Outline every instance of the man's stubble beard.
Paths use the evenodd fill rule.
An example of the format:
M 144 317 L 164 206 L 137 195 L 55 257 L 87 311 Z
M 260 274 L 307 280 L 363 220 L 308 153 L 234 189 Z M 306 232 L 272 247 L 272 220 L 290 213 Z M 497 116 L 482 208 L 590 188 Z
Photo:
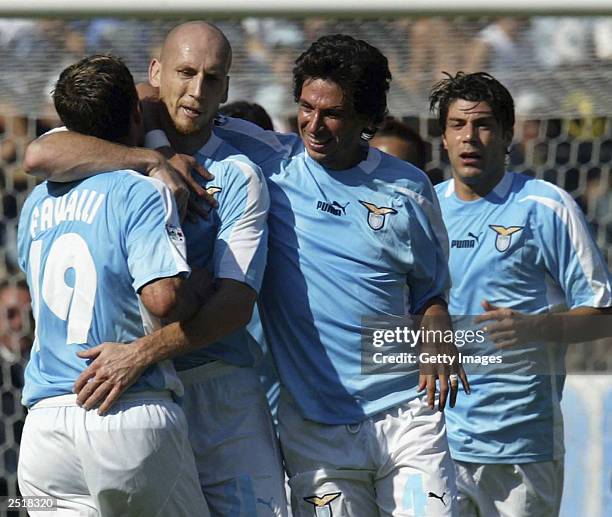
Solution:
M 195 124 L 190 124 L 189 127 L 182 127 L 178 124 L 172 119 L 171 120 L 172 124 L 174 128 L 177 133 L 183 136 L 190 136 L 197 133 L 202 131 L 205 125 Z

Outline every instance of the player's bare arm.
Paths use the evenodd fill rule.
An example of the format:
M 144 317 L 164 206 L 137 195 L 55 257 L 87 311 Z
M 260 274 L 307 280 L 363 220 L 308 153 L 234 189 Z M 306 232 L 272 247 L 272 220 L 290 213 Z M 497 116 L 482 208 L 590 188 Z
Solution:
M 443 412 L 450 394 L 449 406 L 454 407 L 458 393 L 458 383 L 456 379 L 460 379 L 465 393 L 469 394 L 470 390 L 468 379 L 461 365 L 453 366 L 443 363 L 437 367 L 436 372 L 430 373 L 431 365 L 424 370 L 421 364 L 422 372 L 419 377 L 418 391 L 426 390 L 428 406 L 434 410 L 436 389 L 436 380 L 438 380 L 440 391 L 438 409 Z M 428 303 L 423 311 L 422 326 L 429 330 L 441 330 L 452 329 L 452 325 L 445 301 L 440 298 L 433 298 Z M 444 353 L 456 355 L 457 351 L 453 344 L 437 344 L 444 347 Z
M 182 213 L 187 204 L 189 190 L 210 205 L 215 207 L 216 201 L 191 176 L 191 169 L 209 180 L 212 176 L 199 166 L 191 156 L 176 155 L 171 162 L 166 154 L 155 150 L 136 147 L 130 147 L 94 137 L 70 131 L 58 131 L 38 138 L 29 144 L 26 150 L 23 165 L 27 173 L 52 181 L 67 182 L 78 180 L 111 170 L 131 169 L 161 180 L 171 189 Z M 186 170 L 179 171 L 174 167 L 173 163 Z
M 201 306 L 194 316 L 186 320 L 173 323 L 127 346 L 115 343 L 106 343 L 79 354 L 82 358 L 95 359 L 76 381 L 74 389 L 78 396 L 78 403 L 89 409 L 102 402 L 98 410 L 101 415 L 107 412 L 126 389 L 136 381 L 147 367 L 157 362 L 191 352 L 201 347 L 208 345 L 246 325 L 250 320 L 256 298 L 256 292 L 244 283 L 229 279 L 223 279 L 218 282 L 218 286 L 205 305 Z
M 176 277 L 162 279 L 145 286 L 141 293 L 141 299 L 149 311 L 158 318 L 168 323 L 185 320 L 193 316 L 197 311 L 211 295 L 214 289 L 212 276 L 203 268 L 193 269 L 191 276 L 186 280 Z
M 483 328 L 493 342 L 500 347 L 514 346 L 529 343 L 550 343 L 565 344 L 591 341 L 612 336 L 611 320 L 612 308 L 580 307 L 564 312 L 529 315 L 509 308 L 498 307 L 486 300 L 481 304 L 486 312 L 474 318 L 475 324 L 485 323 Z M 598 316 L 602 318 L 592 318 Z
M 187 281 L 178 277 L 162 278 L 145 285 L 140 292 L 140 299 L 149 312 L 158 319 L 171 320 L 193 316 L 203 300 L 212 292 L 212 282 L 210 276 L 204 269 L 195 271 Z M 113 382 L 113 388 L 119 396 L 137 380 L 146 368 L 137 362 L 138 357 L 132 347 L 125 344 L 115 343 L 106 343 L 78 354 L 84 359 L 96 359 L 99 368 L 105 372 L 112 372 Z M 87 409 L 93 408 L 107 392 L 107 386 L 98 383 L 94 380 L 88 387 L 91 394 L 83 406 Z M 125 368 L 131 364 L 134 368 Z
M 132 169 L 147 174 L 161 168 L 164 164 L 165 158 L 159 153 L 153 150 L 135 147 L 131 147 L 90 136 L 70 131 L 58 131 L 40 137 L 29 144 L 26 150 L 23 165 L 26 172 L 35 176 L 59 182 L 68 182 L 78 180 L 111 170 L 118 170 L 123 168 Z M 77 148 L 79 153 L 74 153 Z

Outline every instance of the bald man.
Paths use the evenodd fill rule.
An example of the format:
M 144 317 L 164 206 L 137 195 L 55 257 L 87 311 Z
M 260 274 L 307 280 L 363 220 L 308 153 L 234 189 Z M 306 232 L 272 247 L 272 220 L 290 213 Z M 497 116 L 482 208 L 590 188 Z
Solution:
M 207 169 L 215 178 L 209 179 L 194 171 L 192 178 L 198 188 L 216 197 L 215 206 L 205 218 L 183 224 L 190 266 L 210 269 L 218 288 L 191 320 L 169 324 L 159 332 L 142 338 L 129 347 L 108 343 L 92 349 L 86 358 L 99 359 L 76 381 L 75 388 L 84 407 L 93 407 L 101 401 L 100 411 L 106 411 L 115 400 L 109 388 L 114 384 L 118 390 L 134 381 L 118 363 L 134 350 L 146 350 L 146 365 L 134 356 L 132 361 L 145 369 L 149 364 L 168 358 L 175 358 L 175 365 L 185 386 L 183 405 L 189 425 L 189 437 L 195 454 L 201 486 L 213 515 L 287 515 L 282 464 L 264 391 L 253 368 L 255 345 L 246 330 L 262 280 L 267 250 L 266 220 L 269 203 L 266 185 L 257 166 L 211 132 L 220 102 L 226 101 L 231 60 L 231 48 L 225 36 L 214 26 L 203 22 L 190 22 L 177 27 L 168 34 L 159 59 L 152 60 L 149 69 L 149 82 L 158 89 L 164 107 L 157 122 L 167 136 L 168 157 L 172 156 L 171 146 L 180 156 L 173 157 Z M 152 151 L 130 149 L 67 131 L 48 135 L 31 145 L 26 156 L 26 167 L 57 181 L 69 181 L 90 175 L 92 170 L 113 170 L 111 164 L 141 170 Z M 149 147 L 160 148 L 160 132 L 153 131 L 146 136 Z
M 149 83 L 159 89 L 159 96 L 166 108 L 161 120 L 162 126 L 177 152 L 188 155 L 196 153 L 210 138 L 214 120 L 220 104 L 227 100 L 232 53 L 230 44 L 221 31 L 214 26 L 204 22 L 189 22 L 173 29 L 168 35 L 162 48 L 160 59 L 152 59 L 149 69 Z

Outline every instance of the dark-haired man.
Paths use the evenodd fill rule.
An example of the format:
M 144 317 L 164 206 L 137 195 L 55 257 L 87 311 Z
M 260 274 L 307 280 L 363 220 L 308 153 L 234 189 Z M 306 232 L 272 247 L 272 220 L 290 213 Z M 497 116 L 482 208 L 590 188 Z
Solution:
M 299 136 L 267 133 L 236 119 L 220 119 L 215 131 L 225 139 L 234 142 L 263 166 L 271 191 L 269 260 L 260 303 L 262 323 L 278 369 L 283 391 L 278 413 L 281 442 L 292 493 L 292 507 L 295 515 L 310 515 L 314 511 L 345 515 L 451 514 L 454 506 L 453 474 L 447 460 L 442 414 L 433 410 L 433 379 L 429 378 L 430 402 L 417 398 L 418 372 L 396 375 L 362 375 L 360 361 L 362 317 L 404 313 L 403 285 L 410 284 L 410 308 L 412 313 L 445 314 L 443 298 L 446 287 L 445 236 L 433 190 L 422 171 L 369 147 L 363 137 L 373 133 L 384 117 L 390 77 L 385 56 L 369 44 L 343 35 L 322 37 L 297 59 L 294 71 L 294 97 L 298 105 Z M 424 441 L 432 446 L 423 451 Z M 447 388 L 442 383 L 443 399 Z
M 576 203 L 566 192 L 550 183 L 505 171 L 505 157 L 513 136 L 514 102 L 506 87 L 486 73 L 459 73 L 436 84 L 431 92 L 431 107 L 437 114 L 454 177 L 436 187 L 451 242 L 450 263 L 452 285 L 449 309 L 452 315 L 478 315 L 475 322 L 483 324 L 491 341 L 478 353 L 495 354 L 497 347 L 520 347 L 504 350 L 503 360 L 510 367 L 527 363 L 537 365 L 533 373 L 504 374 L 493 371 L 471 376 L 472 397 L 462 399 L 447 417 L 452 455 L 456 462 L 461 515 L 555 516 L 559 511 L 563 482 L 563 427 L 559 404 L 564 381 L 564 343 L 584 340 L 599 314 L 610 313 L 612 294 L 609 273 Z M 556 310 L 566 310 L 552 317 L 548 313 Z
M 189 272 L 177 211 L 169 190 L 159 181 L 125 169 L 65 184 L 45 182 L 34 189 L 21 211 L 18 239 L 20 265 L 27 276 L 36 323 L 35 338 L 25 376 L 23 402 L 29 409 L 21 442 L 18 476 L 23 495 L 55 498 L 61 515 L 139 516 L 144 515 L 210 515 L 200 490 L 184 414 L 171 395 L 182 395 L 182 387 L 172 364 L 167 361 L 152 365 L 118 402 L 116 411 L 104 416 L 79 408 L 72 385 L 88 363 L 78 355 L 106 341 L 128 343 L 160 326 L 160 318 L 186 317 L 198 300 L 197 292 L 185 290 L 180 275 Z M 70 130 L 128 146 L 141 143 L 143 132 L 138 100 L 131 73 L 121 61 L 109 56 L 92 56 L 64 69 L 55 87 L 54 101 L 59 116 Z
M 365 139 L 384 118 L 390 77 L 386 58 L 373 46 L 344 35 L 322 37 L 297 59 L 294 77 L 300 135 L 283 135 L 265 131 L 245 121 L 221 117 L 216 121 L 214 134 L 238 147 L 262 167 L 269 186 L 271 199 L 268 265 L 259 301 L 263 326 L 285 391 L 279 409 L 280 434 L 292 491 L 292 504 L 295 515 L 328 514 L 351 516 L 421 514 L 452 515 L 454 510 L 454 473 L 447 448 L 443 414 L 434 409 L 435 375 L 419 377 L 418 368 L 404 374 L 363 375 L 361 369 L 362 317 L 404 315 L 406 282 L 410 288 L 409 303 L 411 312 L 446 316 L 444 297 L 449 282 L 446 261 L 446 237 L 433 188 L 423 173 L 412 166 L 369 147 Z M 440 374 L 440 408 L 444 407 L 448 391 L 448 375 Z M 142 350 L 146 361 L 146 350 L 159 346 L 150 340 Z M 417 385 L 428 390 L 422 401 L 417 394 Z M 451 383 L 451 391 L 456 395 L 457 384 Z

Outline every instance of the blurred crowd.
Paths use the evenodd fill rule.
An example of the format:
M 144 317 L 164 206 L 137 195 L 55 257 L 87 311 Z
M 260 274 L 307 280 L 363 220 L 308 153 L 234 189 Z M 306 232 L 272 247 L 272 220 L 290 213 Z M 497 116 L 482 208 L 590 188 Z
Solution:
M 294 20 L 271 18 L 250 18 L 217 22 L 235 47 L 231 94 L 234 100 L 247 97 L 266 107 L 274 119 L 280 120 L 292 110 L 288 89 L 294 60 L 307 44 L 323 34 L 345 32 L 367 40 L 381 49 L 389 58 L 394 80 L 390 104 L 401 106 L 405 113 L 424 115 L 427 110 L 423 101 L 432 82 L 442 77 L 442 72 L 487 70 L 508 85 L 520 108 L 540 116 L 561 111 L 586 115 L 610 108 L 598 105 L 599 97 L 607 93 L 607 81 L 612 73 L 612 17 L 509 17 L 493 19 L 400 17 L 392 20 L 364 20 L 313 18 Z M 54 118 L 49 106 L 49 93 L 60 70 L 83 55 L 102 52 L 112 52 L 124 58 L 138 80 L 145 77 L 149 59 L 159 51 L 161 41 L 166 32 L 176 21 L 98 18 L 87 20 L 0 19 L 0 63 L 2 67 L 0 98 L 4 100 L 3 112 L 10 108 L 19 113 Z
M 450 174 L 447 158 L 441 148 L 439 130 L 428 115 L 427 92 L 443 72 L 486 70 L 509 86 L 516 100 L 517 122 L 514 142 L 508 159 L 510 169 L 546 179 L 568 190 L 580 204 L 608 260 L 612 264 L 612 104 L 608 90 L 612 77 L 612 17 L 572 18 L 535 17 L 478 20 L 434 18 L 383 20 L 336 20 L 309 18 L 300 20 L 246 19 L 218 23 L 234 46 L 234 61 L 229 102 L 244 99 L 249 101 L 224 108 L 225 113 L 239 117 L 248 112 L 261 126 L 283 131 L 296 129 L 290 79 L 294 60 L 307 44 L 325 33 L 346 32 L 378 46 L 389 59 L 394 78 L 389 107 L 395 117 L 387 120 L 371 144 L 420 166 L 435 184 Z M 144 80 L 150 58 L 157 55 L 166 32 L 176 21 L 97 19 L 87 21 L 0 19 L 0 176 L 0 391 L 2 410 L 0 429 L 0 495 L 15 494 L 17 453 L 24 412 L 19 400 L 24 368 L 34 336 L 28 291 L 17 266 L 15 248 L 18 210 L 36 181 L 22 172 L 21 161 L 27 143 L 59 123 L 49 97 L 59 72 L 68 64 L 87 54 L 111 52 L 124 58 L 138 82 Z M 604 350 L 601 357 L 574 358 L 575 366 L 593 371 L 609 368 Z

